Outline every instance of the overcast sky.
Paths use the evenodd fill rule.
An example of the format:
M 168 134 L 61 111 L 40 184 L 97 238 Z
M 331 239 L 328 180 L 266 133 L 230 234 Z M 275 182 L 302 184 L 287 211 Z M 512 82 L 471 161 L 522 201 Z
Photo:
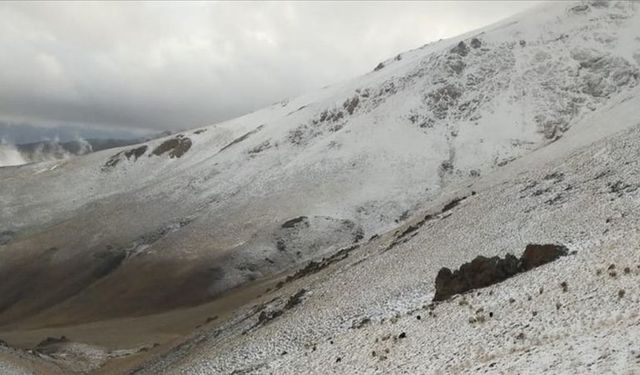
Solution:
M 530 7 L 535 1 L 357 2 L 225 2 L 181 3 L 87 2 L 0 2 L 0 122 L 58 125 L 86 125 L 105 128 L 149 129 L 153 130 L 193 128 L 231 118 L 283 99 L 368 72 L 380 61 L 435 40 L 453 36 L 496 21 Z

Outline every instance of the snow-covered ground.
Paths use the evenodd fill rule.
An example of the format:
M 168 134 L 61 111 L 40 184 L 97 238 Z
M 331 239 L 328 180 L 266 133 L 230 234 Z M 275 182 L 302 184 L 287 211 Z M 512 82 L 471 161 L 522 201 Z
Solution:
M 527 167 L 493 174 L 485 187 L 472 185 L 457 194 L 470 195 L 455 208 L 427 222 L 390 250 L 389 244 L 404 231 L 403 227 L 372 241 L 321 272 L 284 285 L 283 289 L 266 294 L 256 305 L 265 304 L 267 312 L 304 287 L 302 302 L 259 328 L 252 328 L 259 320 L 259 309 L 249 306 L 236 314 L 236 319 L 196 333 L 166 355 L 151 360 L 143 373 L 279 373 L 336 373 L 340 374 L 405 373 L 634 373 L 640 369 L 640 229 L 640 160 L 640 122 L 633 128 L 550 162 L 522 163 Z M 441 266 L 455 268 L 478 255 L 520 254 L 528 243 L 561 243 L 575 253 L 492 286 L 431 306 L 434 277 Z M 438 213 L 443 205 L 436 205 L 422 214 Z
M 312 259 L 329 258 L 337 249 L 361 245 L 317 273 L 292 280 L 236 313 L 234 318 L 193 333 L 181 346 L 148 360 L 141 371 L 148 373 L 323 373 L 580 372 L 623 373 L 638 370 L 639 298 L 638 216 L 640 129 L 640 4 L 634 2 L 578 1 L 550 3 L 476 32 L 430 44 L 384 61 L 367 75 L 222 123 L 133 146 L 52 162 L 0 169 L 0 325 L 22 322 L 37 327 L 156 312 L 208 301 L 233 287 L 280 272 L 292 274 Z M 577 253 L 491 287 L 430 307 L 434 277 L 441 266 L 455 268 L 478 255 L 520 254 L 528 243 L 561 243 Z M 405 236 L 400 233 L 429 214 L 437 216 Z M 445 203 L 467 196 L 456 208 L 441 213 Z
M 477 179 L 565 136 L 568 131 L 580 132 L 597 115 L 633 94 L 640 79 L 640 14 L 637 2 L 554 2 L 494 25 L 453 39 L 436 42 L 385 61 L 365 76 L 272 106 L 237 119 L 119 150 L 110 150 L 68 160 L 0 169 L 0 233 L 11 239 L 0 255 L 12 269 L 39 275 L 41 286 L 59 282 L 34 269 L 64 267 L 56 272 L 74 274 L 67 259 L 74 259 L 83 269 L 97 258 L 107 260 L 94 272 L 67 281 L 73 285 L 94 284 L 96 274 L 101 279 L 95 295 L 117 288 L 124 279 L 140 288 L 129 292 L 131 299 L 143 295 L 151 299 L 175 301 L 175 306 L 203 302 L 234 286 L 293 267 L 352 242 L 392 228 L 444 192 Z M 73 296 L 84 303 L 97 302 L 91 295 L 81 297 L 63 285 L 59 293 L 46 292 L 49 303 L 42 305 L 41 287 L 24 293 L 26 300 L 4 312 L 7 321 L 33 313 Z M 304 216 L 312 219 L 294 228 L 296 233 L 283 233 L 282 226 L 290 220 Z M 147 283 L 135 282 L 142 266 L 151 274 L 170 273 Z M 55 247 L 46 257 L 52 264 L 36 265 L 30 260 Z M 125 300 L 108 316 L 132 312 Z M 598 125 L 602 135 L 613 132 L 608 121 Z M 176 285 L 189 285 L 193 293 L 185 294 Z M 565 143 L 568 151 L 578 146 L 574 143 Z M 180 272 L 168 270 L 172 261 Z M 172 147 L 184 148 L 177 155 Z M 150 313 L 156 304 L 147 304 Z

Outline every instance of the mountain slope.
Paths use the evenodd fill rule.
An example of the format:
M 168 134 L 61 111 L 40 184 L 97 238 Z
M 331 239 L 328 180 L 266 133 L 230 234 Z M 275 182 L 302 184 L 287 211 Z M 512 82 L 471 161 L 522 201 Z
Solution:
M 378 373 L 632 373 L 640 367 L 638 357 L 640 286 L 639 234 L 640 174 L 640 123 L 635 118 L 631 128 L 568 153 L 563 153 L 573 137 L 559 140 L 550 161 L 544 149 L 522 158 L 519 164 L 510 166 L 457 193 L 468 197 L 446 212 L 439 201 L 405 225 L 351 251 L 349 256 L 315 273 L 291 281 L 238 310 L 229 318 L 198 330 L 170 350 L 157 353 L 139 368 L 140 373 L 261 373 L 297 374 L 302 368 L 307 373 L 363 374 Z M 494 285 L 457 296 L 448 301 L 431 304 L 434 293 L 433 282 L 440 266 L 455 268 L 479 255 L 520 254 L 528 243 L 562 243 L 570 249 L 571 255 Z M 283 307 L 304 289 L 300 302 L 287 308 Z M 621 112 L 611 120 L 625 121 L 627 113 Z M 638 108 L 639 98 L 628 101 L 630 108 Z
M 100 152 L 73 159 L 0 170 L 0 239 L 0 325 L 27 319 L 25 325 L 59 324 L 149 313 L 205 302 L 236 286 L 285 271 L 392 228 L 446 192 L 472 182 L 532 152 L 553 146 L 572 133 L 573 142 L 563 142 L 562 152 L 569 152 L 632 124 L 592 124 L 603 113 L 638 113 L 624 101 L 636 98 L 640 72 L 640 15 L 636 2 L 593 2 L 553 3 L 473 33 L 424 46 L 379 64 L 373 72 L 345 83 L 281 103 L 231 121 L 126 148 Z

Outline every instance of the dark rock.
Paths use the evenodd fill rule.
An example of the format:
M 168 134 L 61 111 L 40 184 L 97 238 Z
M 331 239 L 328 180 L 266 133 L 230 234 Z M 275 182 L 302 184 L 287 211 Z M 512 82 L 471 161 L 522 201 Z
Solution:
M 464 57 L 465 56 L 467 55 L 469 51 L 469 48 L 462 40 L 458 45 L 450 50 L 451 53 L 454 53 Z
M 289 298 L 287 302 L 284 307 L 285 311 L 292 308 L 296 306 L 302 302 L 302 296 L 307 292 L 306 289 L 301 289 Z
M 114 168 L 121 160 L 120 156 L 122 155 L 122 151 L 109 158 L 102 168 L 103 171 L 106 171 L 110 169 L 110 168 Z
M 318 261 L 311 261 L 303 268 L 297 271 L 295 274 L 287 276 L 284 281 L 279 282 L 276 286 L 277 289 L 282 287 L 284 284 L 292 281 L 318 272 L 330 265 L 339 261 L 346 259 L 349 255 L 350 252 L 360 247 L 360 245 L 356 244 L 349 247 L 343 248 L 338 251 L 334 254 L 328 257 L 322 259 Z
M 533 192 L 532 195 L 533 196 L 539 196 L 547 193 L 551 191 L 551 188 L 549 187 L 544 189 L 539 189 Z
M 136 160 L 143 155 L 144 155 L 148 148 L 147 144 L 139 147 L 125 151 L 124 155 L 127 159 L 134 158 L 134 162 Z
M 374 69 L 374 71 L 378 71 L 384 68 L 385 67 L 384 63 L 380 62 L 382 63 L 379 63 Z
M 467 197 L 463 197 L 459 198 L 455 198 L 446 204 L 445 205 L 442 210 L 442 214 L 443 213 L 452 209 L 457 206 L 460 202 L 466 198 Z
M 272 320 L 282 315 L 284 311 L 280 310 L 276 310 L 274 311 L 263 311 L 259 314 L 258 318 L 258 322 L 257 325 L 263 325 Z
M 447 160 L 446 160 L 442 162 L 439 168 L 442 174 L 449 173 L 450 173 L 453 171 L 454 167 L 453 163 L 451 161 Z
M 590 1 L 590 3 L 591 6 L 597 8 L 608 8 L 609 6 L 609 0 L 594 0 Z
M 564 256 L 568 254 L 568 250 L 565 246 L 553 244 L 547 244 L 543 245 L 535 244 L 528 244 L 521 258 L 521 267 L 522 271 L 526 271 L 538 266 L 548 263 L 555 260 L 561 256 Z
M 457 107 L 459 98 L 462 96 L 463 92 L 462 88 L 453 83 L 449 83 L 444 86 L 440 87 L 429 93 L 427 95 L 425 99 L 431 108 L 434 115 L 437 119 L 445 119 L 450 109 Z
M 511 254 L 507 254 L 504 259 L 497 257 L 488 258 L 483 256 L 478 256 L 469 263 L 462 264 L 458 270 L 452 271 L 445 267 L 440 269 L 436 277 L 434 301 L 440 301 L 445 300 L 453 295 L 462 293 L 471 290 L 485 287 L 502 281 L 517 274 L 552 261 L 568 253 L 567 248 L 561 245 L 546 245 L 528 244 L 520 260 Z
M 504 280 L 518 273 L 518 258 L 508 253 L 504 260 L 498 257 L 487 258 L 482 256 L 476 257 L 472 262 L 463 264 L 460 268 L 454 272 L 447 268 L 442 268 L 439 272 L 436 278 L 436 292 L 434 297 L 434 301 L 439 301 L 444 300 L 453 295 L 474 289 L 485 287 Z
M 462 59 L 458 58 L 459 59 L 455 59 L 448 62 L 448 65 L 451 70 L 457 74 L 461 74 L 464 69 L 466 65 Z
M 578 5 L 571 8 L 570 9 L 569 11 L 573 13 L 582 13 L 586 12 L 590 10 L 589 6 L 585 4 L 581 4 L 583 5 Z
M 168 140 L 164 142 L 157 147 L 153 150 L 152 154 L 158 156 L 162 155 L 168 152 L 169 158 L 179 158 L 185 154 L 191 147 L 192 143 L 190 139 L 182 136 L 175 136 L 177 137 Z
M 552 205 L 554 205 L 563 201 L 564 199 L 564 197 L 560 194 L 556 194 L 555 196 L 545 201 L 545 204 Z
M 292 144 L 299 145 L 303 145 L 305 142 L 306 138 L 305 131 L 304 132 L 305 126 L 301 126 L 297 128 L 290 131 L 288 135 L 288 139 Z
M 479 39 L 475 38 L 473 38 L 470 42 L 471 47 L 475 49 L 480 48 L 482 44 L 482 43 Z
M 630 193 L 636 191 L 639 187 L 638 185 L 634 185 L 628 184 L 622 181 L 619 180 L 614 183 L 608 183 L 609 191 L 611 193 L 616 194 L 620 197 L 621 197 L 626 193 Z
M 353 243 L 356 243 L 360 241 L 364 238 L 364 231 L 362 228 L 358 228 L 354 234 L 354 238 Z
M 231 142 L 222 148 L 221 148 L 219 152 L 221 152 L 233 146 L 234 145 L 244 141 L 254 134 L 261 130 L 266 125 L 262 124 L 255 129 L 246 133 L 243 135 L 235 139 Z
M 147 151 L 148 147 L 147 145 L 142 145 L 142 146 L 124 151 L 119 152 L 109 158 L 102 168 L 103 172 L 113 168 L 117 165 L 123 160 L 122 156 L 126 157 L 127 160 L 129 160 L 133 157 L 135 161 Z
M 359 98 L 358 96 L 354 96 L 353 98 L 346 100 L 343 104 L 344 109 L 351 115 L 353 114 L 355 110 L 359 103 Z
M 398 237 L 398 238 L 402 238 L 411 233 L 419 229 L 426 221 L 427 220 L 422 220 L 417 223 L 413 225 L 409 225 Z
M 298 223 L 306 223 L 308 222 L 308 218 L 305 216 L 302 216 L 288 220 L 281 225 L 282 228 L 291 228 L 295 227 Z
M 554 172 L 543 177 L 544 180 L 549 180 L 562 181 L 564 178 L 564 173 L 560 172 Z
M 353 323 L 351 328 L 354 329 L 359 329 L 363 327 L 371 322 L 370 318 L 366 317 L 365 317 Z

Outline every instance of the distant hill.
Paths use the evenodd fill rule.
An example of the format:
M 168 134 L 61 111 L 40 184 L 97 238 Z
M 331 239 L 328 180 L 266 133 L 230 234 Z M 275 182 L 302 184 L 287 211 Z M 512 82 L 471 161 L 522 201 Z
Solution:
M 17 145 L 16 148 L 24 155 L 31 155 L 36 156 L 39 154 L 54 156 L 61 154 L 82 155 L 91 152 L 95 152 L 107 149 L 131 145 L 146 141 L 144 139 L 81 139 L 66 142 L 46 141 L 36 142 Z

